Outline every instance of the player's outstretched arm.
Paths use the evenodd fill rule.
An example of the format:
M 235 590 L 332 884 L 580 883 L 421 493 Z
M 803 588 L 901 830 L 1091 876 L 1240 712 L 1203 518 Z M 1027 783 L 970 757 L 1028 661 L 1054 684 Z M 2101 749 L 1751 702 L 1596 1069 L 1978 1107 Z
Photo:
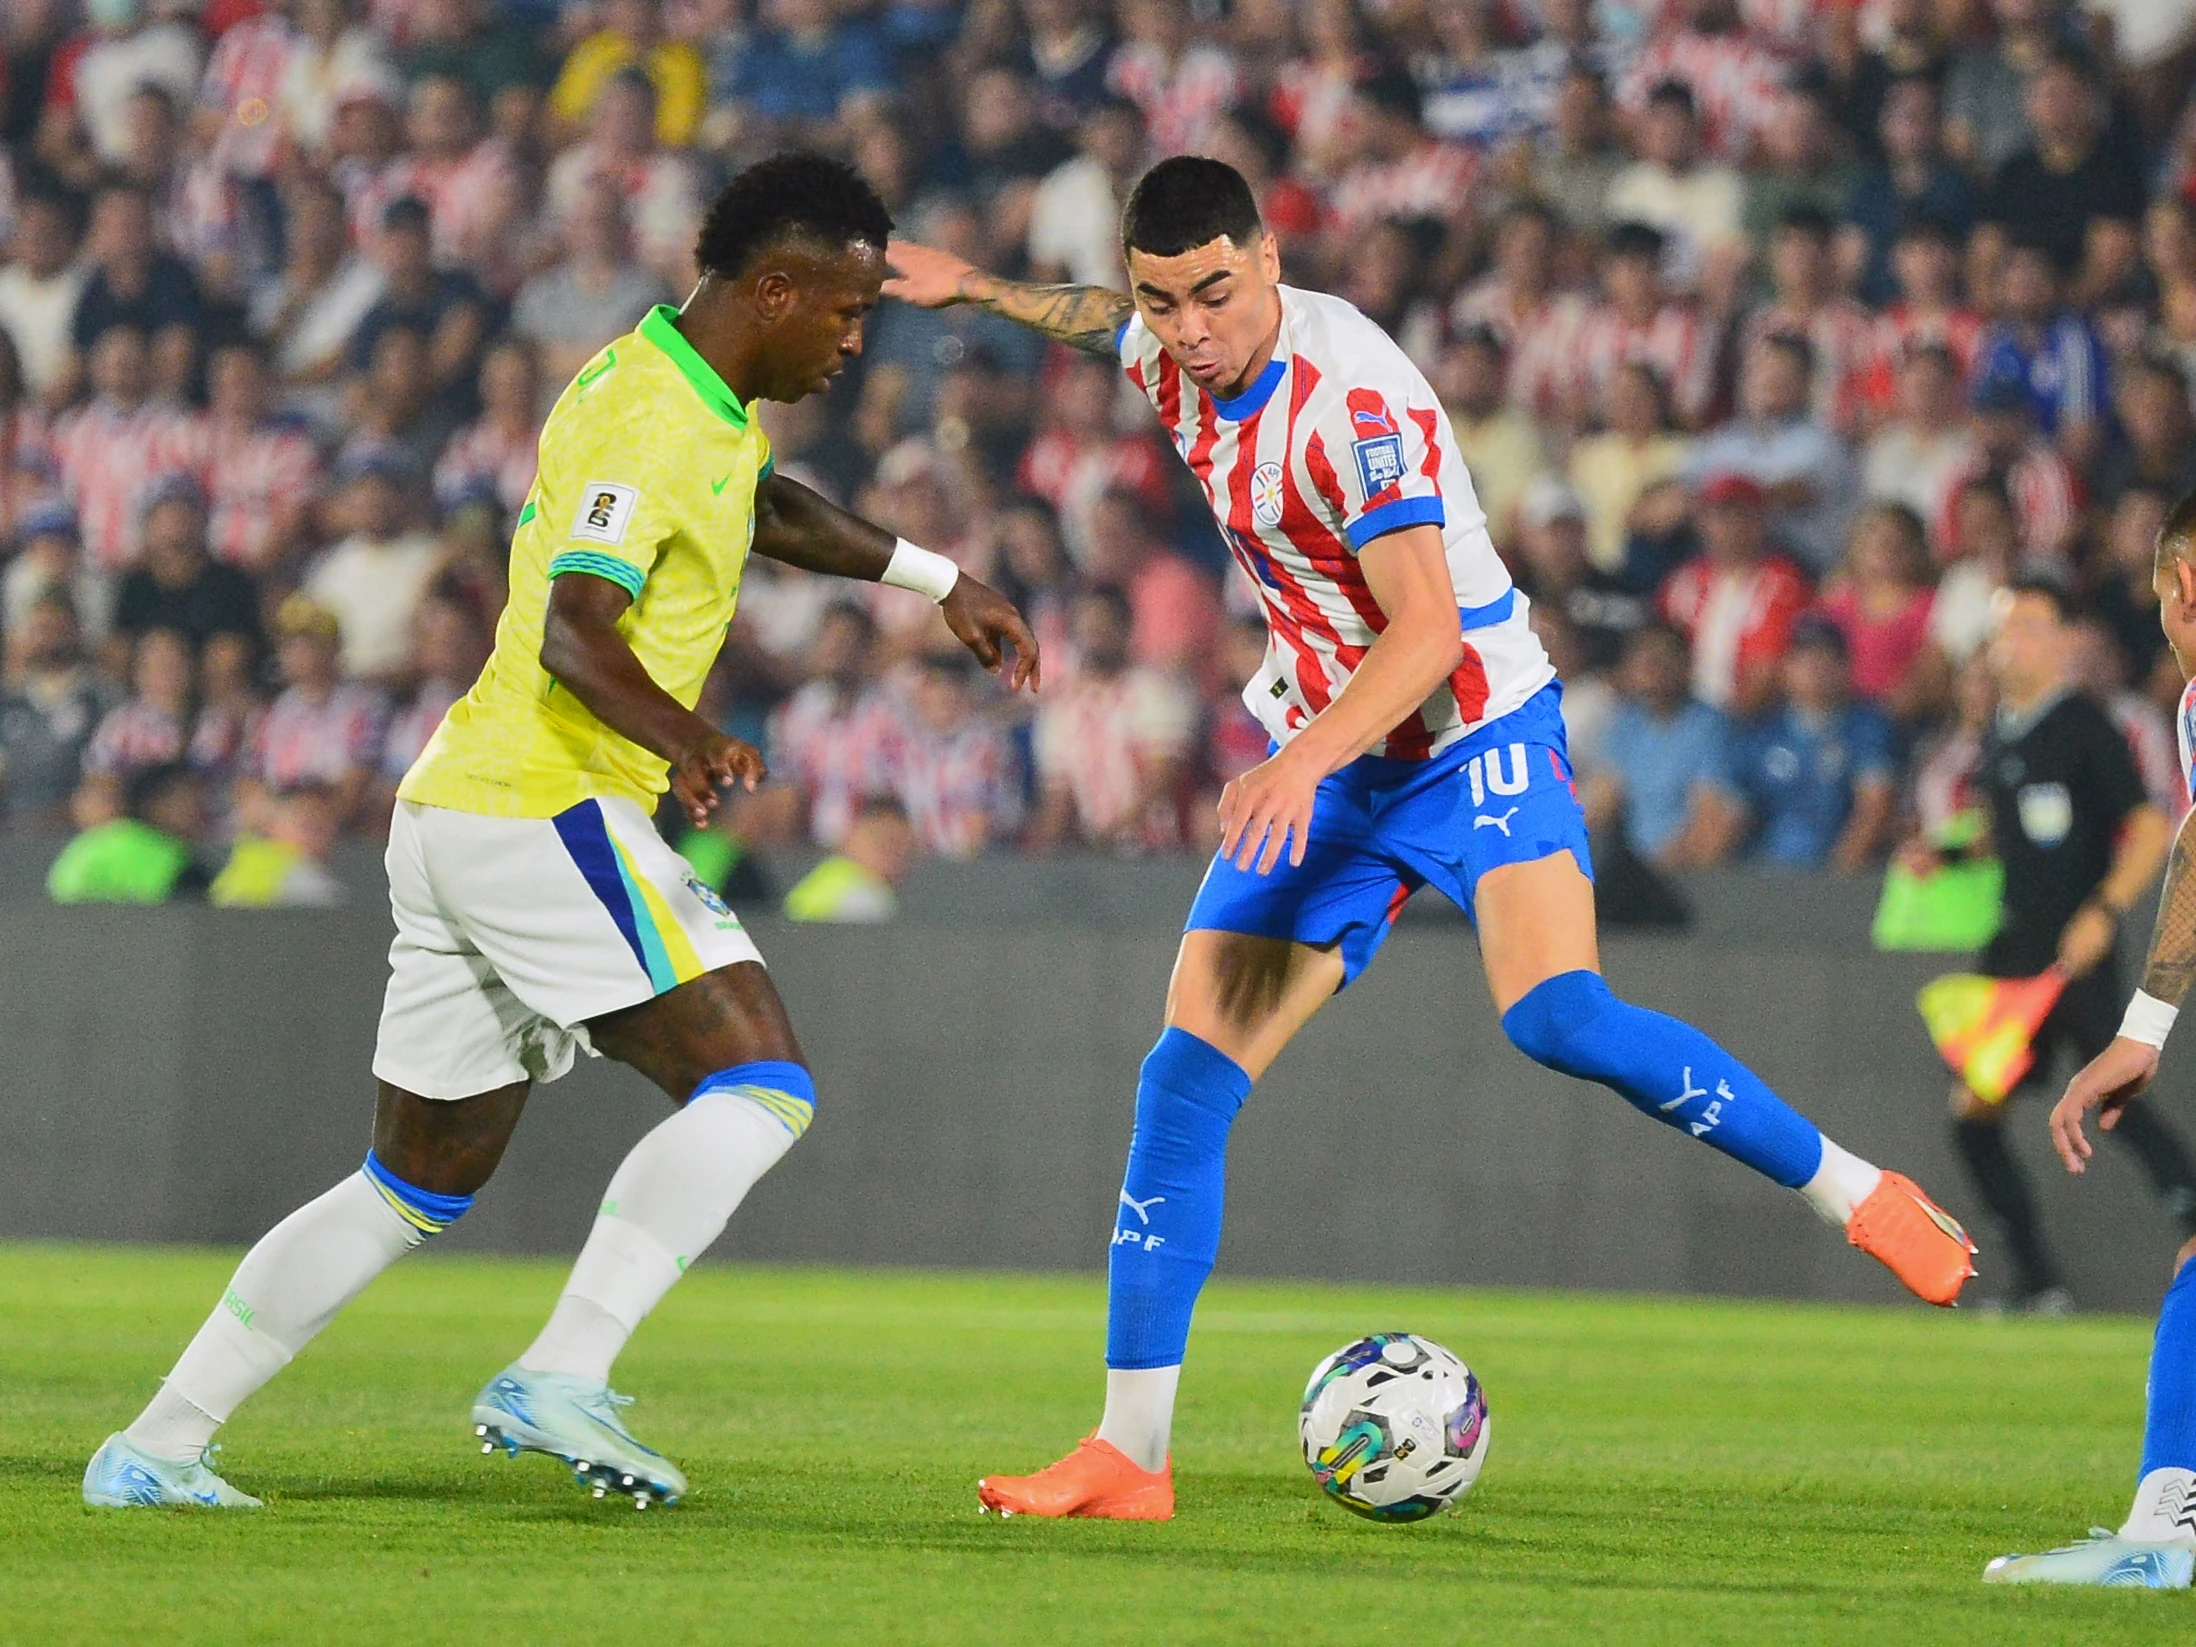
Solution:
M 2073 1078 L 2050 1118 L 2053 1143 L 2070 1173 L 2081 1173 L 2093 1149 L 2081 1126 L 2085 1113 L 2100 1110 L 2100 1126 L 2113 1128 L 2121 1109 L 2148 1086 L 2157 1068 L 2162 1047 L 2124 1032 Z M 2169 1011 L 2178 1011 L 2196 978 L 2196 831 L 2189 826 L 2195 812 L 2185 818 L 2172 847 L 2140 992 Z
M 543 668 L 608 728 L 669 762 L 671 792 L 694 825 L 704 826 L 723 786 L 739 781 L 751 792 L 766 775 L 765 761 L 751 745 L 727 736 L 681 704 L 651 678 L 616 626 L 633 598 L 622 585 L 584 573 L 567 573 L 552 580 L 540 658 Z
M 893 562 L 899 541 L 879 527 L 835 506 L 801 483 L 773 473 L 757 488 L 753 553 L 805 570 L 862 581 L 883 581 Z M 999 673 L 1010 648 L 1014 662 L 1007 679 L 1011 689 L 1039 685 L 1041 660 L 1035 636 L 1012 602 L 964 572 L 955 577 L 938 605 L 947 626 L 989 672 Z
M 1121 328 L 1135 310 L 1128 295 L 1097 286 L 1027 284 L 1003 280 L 979 270 L 956 256 L 915 242 L 895 240 L 887 248 L 887 259 L 896 274 L 883 287 L 884 295 L 924 308 L 941 308 L 968 302 L 1085 352 L 1111 357 Z

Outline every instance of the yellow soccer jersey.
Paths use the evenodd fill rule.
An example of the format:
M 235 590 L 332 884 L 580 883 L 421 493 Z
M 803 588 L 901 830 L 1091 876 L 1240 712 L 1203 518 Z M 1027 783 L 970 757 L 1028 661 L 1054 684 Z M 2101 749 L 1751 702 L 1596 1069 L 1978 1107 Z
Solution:
M 731 621 L 754 528 L 755 491 L 772 466 L 767 438 L 732 392 L 672 324 L 676 311 L 658 306 L 638 328 L 609 345 L 567 386 L 548 418 L 540 441 L 538 478 L 516 526 L 509 572 L 510 597 L 497 629 L 493 653 L 477 684 L 451 710 L 398 789 L 400 799 L 496 817 L 548 817 L 590 798 L 625 797 L 649 807 L 668 784 L 668 764 L 605 726 L 541 667 L 539 657 L 552 578 L 574 572 L 608 578 L 634 595 L 618 628 L 652 679 L 684 705 L 694 705 Z

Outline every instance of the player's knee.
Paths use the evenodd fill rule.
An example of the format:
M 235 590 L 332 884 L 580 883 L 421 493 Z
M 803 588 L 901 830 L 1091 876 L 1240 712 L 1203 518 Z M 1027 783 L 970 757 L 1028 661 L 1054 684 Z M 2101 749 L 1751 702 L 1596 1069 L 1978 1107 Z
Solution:
M 688 1101 L 689 1105 L 711 1094 L 723 1093 L 742 1098 L 764 1110 L 784 1127 L 797 1142 L 813 1121 L 817 1093 L 811 1073 L 801 1064 L 791 1060 L 756 1060 L 724 1068 L 704 1077 L 695 1087 Z
M 1587 1079 L 1604 1079 L 1611 1067 L 1603 1019 L 1619 1002 L 1599 973 L 1578 969 L 1545 980 L 1519 999 L 1502 1017 L 1503 1032 L 1516 1048 L 1539 1064 L 1565 1074 Z
M 441 1194 L 423 1189 L 407 1181 L 388 1168 L 370 1148 L 361 1171 L 372 1186 L 393 1211 L 424 1238 L 438 1234 L 455 1222 L 471 1207 L 474 1196 Z
M 1169 1025 L 1140 1066 L 1136 1121 L 1139 1136 L 1150 1129 L 1156 1134 L 1206 1130 L 1216 1125 L 1223 1135 L 1250 1092 L 1251 1078 L 1238 1063 L 1208 1042 L 1187 1031 Z

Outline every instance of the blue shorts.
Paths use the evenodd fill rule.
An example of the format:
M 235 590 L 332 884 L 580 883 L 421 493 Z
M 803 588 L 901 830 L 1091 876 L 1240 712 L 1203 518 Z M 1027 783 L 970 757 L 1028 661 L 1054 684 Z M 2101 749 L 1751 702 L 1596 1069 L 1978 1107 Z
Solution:
M 1574 790 L 1560 710 L 1561 685 L 1552 682 L 1522 706 L 1423 762 L 1364 756 L 1327 778 L 1319 788 L 1304 862 L 1293 867 L 1286 856 L 1265 876 L 1216 856 L 1193 904 L 1185 929 L 1233 932 L 1341 949 L 1347 984 L 1368 965 L 1412 892 L 1430 883 L 1470 917 L 1477 880 L 1491 869 L 1569 851 L 1590 878 L 1592 869 L 1584 818 Z

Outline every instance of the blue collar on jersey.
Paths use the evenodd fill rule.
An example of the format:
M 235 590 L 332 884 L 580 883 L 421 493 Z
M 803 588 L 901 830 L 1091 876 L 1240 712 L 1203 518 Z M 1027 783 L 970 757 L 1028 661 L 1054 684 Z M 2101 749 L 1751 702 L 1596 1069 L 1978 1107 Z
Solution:
M 677 310 L 668 305 L 657 305 L 650 310 L 638 328 L 640 335 L 664 353 L 680 371 L 710 410 L 736 429 L 746 426 L 747 414 L 737 396 L 676 327 Z
M 1212 398 L 1216 416 L 1229 421 L 1241 421 L 1259 412 L 1271 398 L 1289 369 L 1287 360 L 1277 354 L 1242 393 L 1231 399 Z

